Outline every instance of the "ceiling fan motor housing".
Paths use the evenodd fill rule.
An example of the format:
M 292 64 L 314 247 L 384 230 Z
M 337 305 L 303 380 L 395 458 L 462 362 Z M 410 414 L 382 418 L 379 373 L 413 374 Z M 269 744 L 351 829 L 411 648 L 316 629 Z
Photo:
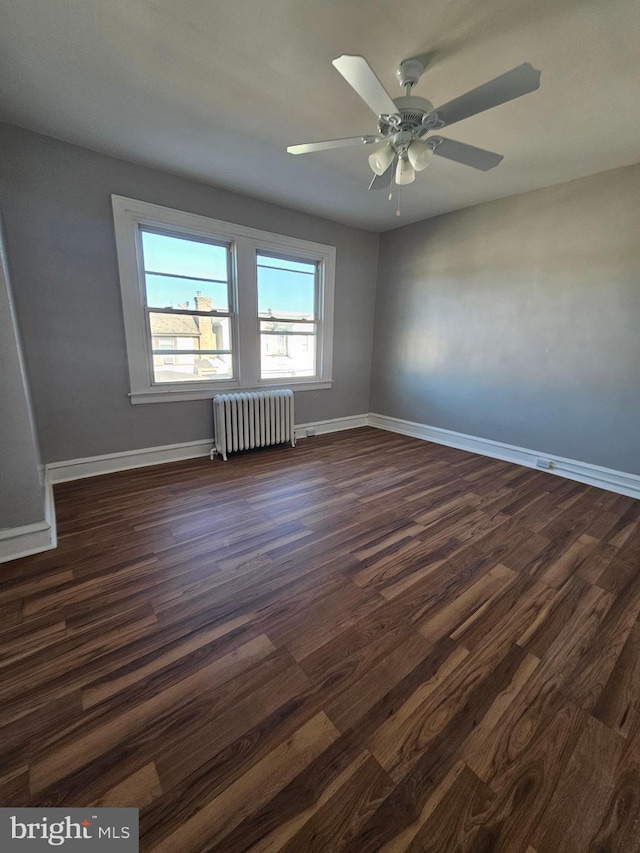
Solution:
M 393 100 L 400 118 L 400 122 L 394 117 L 389 119 L 385 116 L 379 117 L 378 130 L 383 137 L 393 137 L 396 143 L 422 135 L 433 127 L 437 126 L 437 116 L 434 111 L 433 103 L 424 98 L 413 96 L 404 96 Z M 402 140 L 395 138 L 402 135 Z M 434 122 L 429 120 L 433 116 Z M 405 134 L 410 134 L 406 138 Z

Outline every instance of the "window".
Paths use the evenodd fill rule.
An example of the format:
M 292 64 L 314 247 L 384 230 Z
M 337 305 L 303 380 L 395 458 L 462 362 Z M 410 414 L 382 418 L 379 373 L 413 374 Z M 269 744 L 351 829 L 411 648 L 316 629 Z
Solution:
M 268 378 L 313 377 L 316 373 L 316 351 L 315 342 L 318 326 L 316 311 L 318 284 L 318 263 L 257 253 L 258 314 L 260 327 L 261 348 L 260 375 L 263 380 Z
M 231 320 L 229 292 L 229 246 L 139 227 L 142 269 L 144 274 L 145 308 L 151 345 L 152 378 L 156 384 L 207 381 L 214 377 L 233 379 L 233 354 L 231 342 Z M 168 348 L 175 354 L 169 358 L 164 354 Z
M 120 197 L 112 196 L 132 400 L 136 403 L 205 398 L 224 390 L 260 388 L 274 385 L 301 390 L 331 387 L 333 303 L 335 248 L 240 226 Z

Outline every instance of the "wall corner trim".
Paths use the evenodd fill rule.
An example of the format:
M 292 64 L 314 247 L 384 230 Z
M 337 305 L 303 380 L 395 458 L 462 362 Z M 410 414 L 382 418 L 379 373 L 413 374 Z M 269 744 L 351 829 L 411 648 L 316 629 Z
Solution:
M 44 480 L 44 521 L 18 527 L 0 530 L 0 564 L 6 562 L 53 549 L 57 546 L 56 522 L 52 483 L 47 471 L 45 469 Z
M 539 470 L 633 498 L 640 499 L 640 475 L 622 472 L 596 465 L 551 454 L 547 452 L 533 450 L 496 441 L 380 414 L 370 413 L 368 420 L 370 426 L 510 462 Z M 550 469 L 539 469 L 536 464 L 536 460 L 541 457 L 552 460 L 554 468 Z

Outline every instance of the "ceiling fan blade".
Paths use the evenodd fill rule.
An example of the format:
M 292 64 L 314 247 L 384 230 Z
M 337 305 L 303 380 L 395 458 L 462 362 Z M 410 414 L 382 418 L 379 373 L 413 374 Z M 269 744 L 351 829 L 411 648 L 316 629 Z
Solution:
M 431 137 L 430 140 L 439 141 L 434 150 L 434 154 L 486 172 L 498 165 L 504 159 L 502 155 L 457 141 L 438 137 Z
M 337 148 L 374 143 L 380 140 L 380 137 L 369 135 L 331 140 L 293 145 L 287 147 L 287 152 L 296 155 Z
M 435 110 L 440 120 L 447 126 L 471 116 L 482 112 L 539 89 L 541 72 L 535 69 L 528 63 L 524 63 L 445 104 Z
M 333 65 L 355 91 L 377 116 L 384 115 L 392 115 L 397 113 L 397 109 L 393 101 L 384 88 L 365 58 L 358 55 L 343 55 L 331 61 Z
M 389 189 L 391 182 L 391 176 L 396 164 L 396 157 L 388 167 L 382 175 L 374 175 L 374 176 L 368 188 L 370 190 Z

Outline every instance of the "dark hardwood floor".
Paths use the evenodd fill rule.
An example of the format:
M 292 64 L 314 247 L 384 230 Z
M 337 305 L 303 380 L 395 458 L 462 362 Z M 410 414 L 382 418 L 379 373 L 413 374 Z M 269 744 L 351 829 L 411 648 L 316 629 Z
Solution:
M 168 853 L 267 851 L 353 851 L 468 851 L 634 853 L 640 846 L 640 502 L 540 472 L 372 429 L 360 429 L 217 462 L 197 459 L 56 486 L 59 549 L 0 566 L 0 806 L 108 805 L 140 806 L 141 850 Z

